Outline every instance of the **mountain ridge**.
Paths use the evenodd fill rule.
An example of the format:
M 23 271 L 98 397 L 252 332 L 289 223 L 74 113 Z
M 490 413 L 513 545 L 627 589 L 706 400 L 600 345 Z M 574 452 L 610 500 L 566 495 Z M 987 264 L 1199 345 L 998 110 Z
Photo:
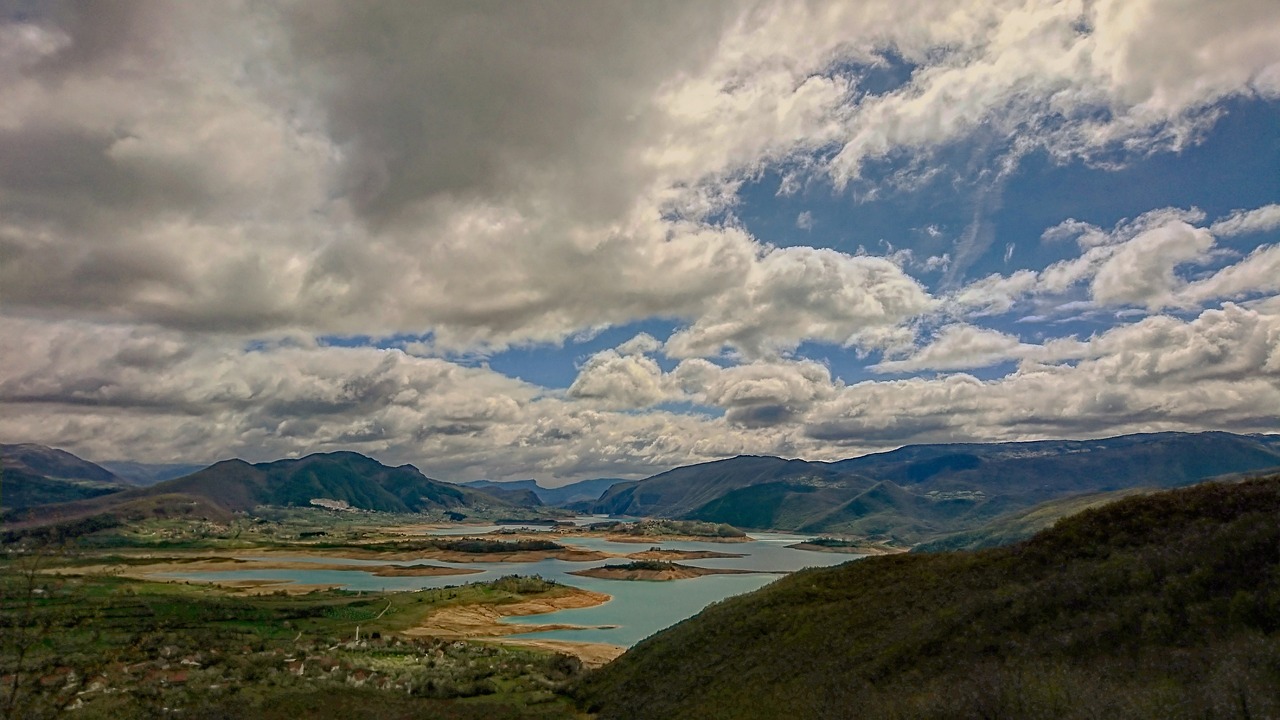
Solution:
M 1107 492 L 1143 486 L 1175 487 L 1230 473 L 1259 471 L 1280 467 L 1280 435 L 1240 435 L 1214 431 L 1202 433 L 1144 433 L 1089 440 L 1054 440 L 1011 443 L 963 443 L 910 446 L 829 463 L 750 455 L 686 466 L 610 488 L 590 510 L 602 513 L 725 522 L 747 528 L 852 535 L 910 545 L 979 526 L 998 516 L 1076 494 Z M 857 497 L 883 481 L 893 483 L 895 501 L 858 504 Z

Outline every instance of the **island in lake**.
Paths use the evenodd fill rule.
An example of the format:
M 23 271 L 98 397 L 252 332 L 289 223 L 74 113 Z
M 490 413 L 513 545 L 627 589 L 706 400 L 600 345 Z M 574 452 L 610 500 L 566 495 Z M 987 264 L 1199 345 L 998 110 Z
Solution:
M 638 560 L 629 563 L 618 565 L 606 565 L 575 571 L 568 573 L 573 575 L 603 579 L 633 581 L 665 581 L 694 578 L 708 575 L 729 574 L 746 574 L 758 572 L 753 570 L 704 568 L 663 561 Z

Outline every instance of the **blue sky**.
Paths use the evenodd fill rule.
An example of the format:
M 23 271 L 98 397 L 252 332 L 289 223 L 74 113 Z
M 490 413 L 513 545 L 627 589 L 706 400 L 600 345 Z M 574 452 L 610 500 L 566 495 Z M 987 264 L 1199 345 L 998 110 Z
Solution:
M 0 16 L 0 284 L 0 440 L 57 445 L 92 459 L 200 462 L 235 456 L 260 461 L 327 450 L 356 450 L 448 480 L 536 478 L 551 486 L 594 476 L 635 477 L 743 452 L 831 460 L 913 443 L 1096 437 L 1148 430 L 1274 432 L 1280 424 L 1280 24 L 1271 1 L 985 2 L 827 2 L 425 5 L 367 3 L 35 5 Z

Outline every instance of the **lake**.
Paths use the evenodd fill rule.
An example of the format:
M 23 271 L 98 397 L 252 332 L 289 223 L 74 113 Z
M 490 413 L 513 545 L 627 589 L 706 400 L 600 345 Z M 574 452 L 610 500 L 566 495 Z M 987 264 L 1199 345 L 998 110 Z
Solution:
M 786 573 L 807 567 L 830 566 L 853 560 L 860 556 L 793 549 L 787 546 L 813 537 L 780 533 L 751 533 L 749 542 L 729 543 L 667 541 L 647 543 L 618 543 L 595 537 L 557 538 L 557 542 L 585 549 L 627 554 L 658 546 L 670 550 L 695 550 L 743 554 L 742 558 L 715 558 L 681 561 L 694 566 L 765 571 L 759 574 L 717 575 L 663 582 L 621 581 L 575 576 L 568 572 L 626 561 L 615 558 L 606 561 L 572 562 L 556 560 L 516 563 L 431 563 L 480 570 L 476 574 L 427 577 L 378 577 L 353 568 L 386 564 L 413 565 L 414 561 L 359 560 L 334 557 L 273 555 L 261 559 L 351 565 L 354 570 L 236 570 L 171 574 L 174 578 L 205 581 L 257 580 L 287 580 L 304 584 L 334 584 L 353 590 L 400 591 L 442 587 L 495 579 L 510 574 L 535 575 L 564 584 L 612 595 L 612 600 L 600 606 L 506 619 L 517 624 L 616 625 L 610 628 L 554 631 L 529 634 L 538 638 L 607 643 L 628 647 L 653 634 L 697 613 L 711 603 L 762 587 Z M 431 534 L 478 535 L 496 528 L 469 526 L 438 530 Z

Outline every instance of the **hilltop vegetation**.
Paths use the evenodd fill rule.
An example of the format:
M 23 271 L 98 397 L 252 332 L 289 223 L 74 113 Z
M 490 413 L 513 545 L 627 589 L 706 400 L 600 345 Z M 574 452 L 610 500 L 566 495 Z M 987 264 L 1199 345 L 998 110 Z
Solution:
M 713 719 L 866 717 L 871 718 L 1255 718 L 1280 716 L 1280 476 L 1234 484 L 1209 484 L 1126 499 L 1075 515 L 1019 545 L 976 552 L 893 555 L 796 573 L 759 591 L 713 605 L 699 615 L 646 640 L 584 681 L 579 697 L 604 720 L 688 717 Z

